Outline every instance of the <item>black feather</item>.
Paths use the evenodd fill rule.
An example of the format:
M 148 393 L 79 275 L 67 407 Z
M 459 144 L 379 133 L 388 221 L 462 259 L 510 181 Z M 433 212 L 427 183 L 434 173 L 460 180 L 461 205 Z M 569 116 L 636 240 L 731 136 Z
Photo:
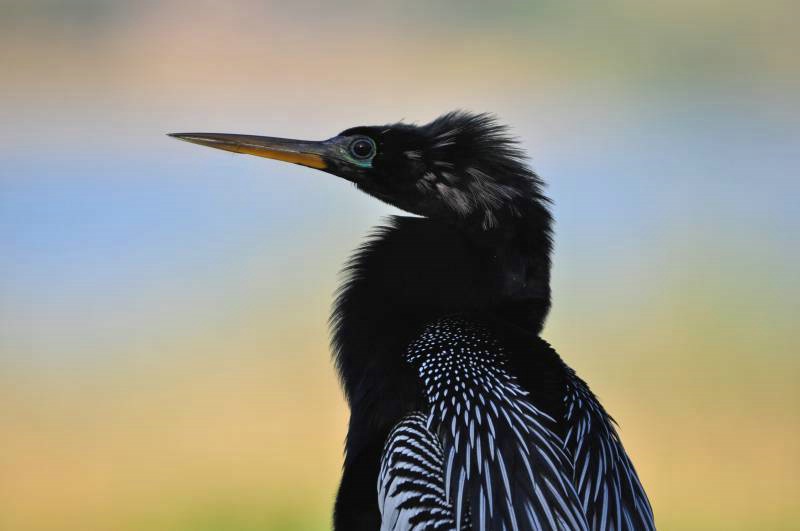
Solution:
M 421 217 L 392 217 L 359 248 L 346 267 L 331 319 L 333 355 L 351 411 L 343 476 L 336 502 L 333 526 L 338 530 L 374 530 L 381 527 L 378 492 L 378 476 L 392 484 L 392 491 L 381 491 L 383 503 L 406 488 L 417 493 L 405 499 L 402 510 L 414 512 L 406 524 L 424 527 L 427 509 L 450 507 L 453 522 L 474 527 L 484 520 L 493 524 L 488 529 L 537 527 L 573 529 L 600 529 L 610 521 L 615 529 L 627 529 L 622 522 L 637 507 L 642 529 L 652 529 L 652 513 L 637 478 L 626 488 L 619 473 L 633 469 L 601 406 L 552 349 L 538 337 L 550 307 L 551 218 L 540 178 L 528 167 L 520 147 L 491 115 L 453 112 L 422 126 L 403 124 L 349 129 L 341 136 L 366 135 L 376 141 L 377 153 L 368 167 L 335 169 L 365 192 Z M 493 443 L 512 472 L 510 492 L 511 509 L 504 512 L 486 507 L 479 482 L 464 482 L 465 498 L 455 496 L 453 478 L 441 480 L 448 498 L 428 506 L 430 498 L 421 499 L 417 475 L 403 476 L 402 467 L 413 462 L 426 470 L 447 469 L 447 452 L 456 447 L 461 464 L 478 467 L 472 443 L 468 448 L 445 425 L 453 420 L 438 402 L 406 353 L 444 317 L 458 315 L 481 330 L 479 337 L 491 338 L 492 348 L 482 351 L 482 373 L 468 373 L 462 385 L 487 398 L 498 391 L 507 401 L 496 401 L 498 425 Z M 592 418 L 591 449 L 608 448 L 617 459 L 603 485 L 622 485 L 608 495 L 617 496 L 620 509 L 602 514 L 602 498 L 593 497 L 588 505 L 575 502 L 586 489 L 574 468 L 581 465 L 581 448 L 574 446 L 574 424 Z M 589 410 L 576 410 L 567 418 L 570 401 L 580 393 Z M 441 449 L 443 462 L 431 452 L 416 457 L 404 454 L 413 448 Z M 448 348 L 427 355 L 446 365 Z M 421 438 L 414 446 L 400 440 L 412 432 Z M 471 424 L 468 416 L 462 429 L 485 430 L 485 425 Z M 479 432 L 476 438 L 488 445 L 487 432 Z M 495 477 L 483 489 L 499 489 Z M 487 380 L 494 364 L 502 372 Z

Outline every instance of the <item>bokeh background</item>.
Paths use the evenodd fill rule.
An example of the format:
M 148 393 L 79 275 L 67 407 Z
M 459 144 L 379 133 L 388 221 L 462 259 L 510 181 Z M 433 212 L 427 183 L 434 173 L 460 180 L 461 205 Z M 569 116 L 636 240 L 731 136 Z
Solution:
M 14 531 L 326 529 L 338 478 L 347 413 L 328 354 L 326 320 L 340 265 L 373 224 L 393 211 L 324 173 L 175 142 L 166 132 L 201 130 L 324 139 L 351 125 L 426 120 L 452 108 L 495 111 L 522 139 L 555 202 L 554 308 L 544 334 L 589 382 L 621 425 L 621 433 L 651 497 L 660 529 L 800 529 L 800 339 L 800 241 L 800 87 L 797 1 L 693 0 L 578 2 L 560 0 L 486 3 L 474 1 L 335 3 L 181 0 L 0 0 L 0 529 Z

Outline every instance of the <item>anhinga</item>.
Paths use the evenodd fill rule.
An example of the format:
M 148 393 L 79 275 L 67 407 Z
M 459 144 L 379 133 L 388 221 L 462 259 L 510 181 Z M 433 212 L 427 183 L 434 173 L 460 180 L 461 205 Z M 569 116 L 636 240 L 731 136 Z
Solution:
M 403 124 L 351 128 L 328 140 L 316 142 L 244 135 L 193 133 L 172 135 L 192 143 L 300 164 L 343 177 L 368 194 L 419 217 L 393 216 L 360 247 L 345 268 L 348 276 L 338 293 L 331 318 L 334 358 L 351 411 L 343 474 L 334 509 L 334 528 L 340 531 L 389 529 L 562 530 L 654 530 L 651 506 L 610 418 L 588 387 L 539 335 L 550 306 L 551 217 L 539 177 L 526 165 L 524 154 L 491 115 L 452 112 L 422 126 Z

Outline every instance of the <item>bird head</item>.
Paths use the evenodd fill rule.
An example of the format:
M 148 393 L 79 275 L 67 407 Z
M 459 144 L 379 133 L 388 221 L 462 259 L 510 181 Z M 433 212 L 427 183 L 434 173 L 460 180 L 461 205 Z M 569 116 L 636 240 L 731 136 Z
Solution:
M 546 216 L 546 200 L 541 191 L 542 183 L 526 164 L 524 155 L 514 140 L 492 115 L 456 111 L 444 115 L 425 125 L 400 123 L 381 126 L 361 126 L 348 129 L 325 141 L 303 141 L 260 136 L 208 133 L 182 133 L 169 135 L 183 140 L 232 152 L 249 154 L 307 166 L 333 174 L 349 181 L 366 193 L 410 213 L 460 224 L 469 224 L 484 230 L 490 230 L 502 225 L 504 220 L 523 215 L 532 205 Z

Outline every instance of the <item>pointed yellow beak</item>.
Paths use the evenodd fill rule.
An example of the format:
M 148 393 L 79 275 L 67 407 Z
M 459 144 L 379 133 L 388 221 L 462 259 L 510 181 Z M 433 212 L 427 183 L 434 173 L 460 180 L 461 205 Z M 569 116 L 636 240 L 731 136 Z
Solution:
M 326 142 L 304 141 L 261 136 L 211 133 L 174 133 L 169 136 L 192 143 L 233 152 L 258 156 L 288 162 L 322 170 L 329 167 L 324 158 L 327 149 Z

